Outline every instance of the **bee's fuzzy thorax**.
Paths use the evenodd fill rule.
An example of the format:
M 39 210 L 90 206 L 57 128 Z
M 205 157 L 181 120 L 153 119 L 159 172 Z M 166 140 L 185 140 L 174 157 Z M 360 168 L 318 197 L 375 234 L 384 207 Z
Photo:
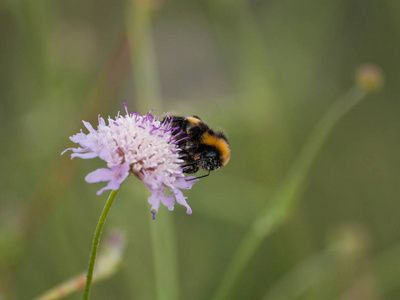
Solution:
M 221 138 L 220 136 L 213 134 L 213 135 L 209 133 L 205 133 L 202 137 L 201 143 L 215 148 L 219 153 L 220 155 L 220 159 L 221 167 L 227 164 L 230 158 L 230 148 L 229 143 L 228 143 L 226 138 Z

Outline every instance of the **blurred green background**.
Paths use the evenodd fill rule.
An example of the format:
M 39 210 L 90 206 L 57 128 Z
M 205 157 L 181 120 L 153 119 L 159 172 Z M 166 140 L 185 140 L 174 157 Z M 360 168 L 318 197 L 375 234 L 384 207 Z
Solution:
M 1 133 L 0 266 L 0 299 L 31 299 L 86 269 L 94 230 L 107 196 L 94 194 L 101 186 L 84 182 L 85 174 L 104 165 L 100 160 L 69 160 L 69 156 L 60 156 L 61 151 L 73 145 L 68 138 L 82 128 L 81 119 L 97 124 L 97 114 L 116 116 L 126 98 L 129 109 L 144 114 L 151 109 L 159 116 L 168 111 L 190 116 L 197 115 L 215 129 L 224 129 L 231 142 L 232 158 L 226 167 L 195 184 L 192 190 L 184 192 L 194 213 L 186 216 L 184 207 L 177 205 L 172 213 L 162 206 L 155 222 L 151 220 L 148 192 L 138 180 L 131 178 L 123 185 L 109 214 L 104 233 L 116 228 L 125 232 L 127 245 L 121 267 L 114 276 L 93 286 L 92 299 L 164 299 L 169 297 L 156 292 L 156 276 L 153 254 L 152 228 L 170 216 L 175 229 L 176 253 L 175 271 L 178 275 L 178 290 L 181 299 L 211 299 L 227 276 L 226 269 L 254 221 L 271 201 L 313 128 L 334 101 L 353 87 L 355 68 L 366 62 L 378 63 L 385 75 L 385 86 L 381 92 L 367 97 L 337 123 L 302 179 L 295 203 L 285 210 L 285 217 L 258 246 L 248 265 L 240 273 L 227 299 L 400 299 L 400 159 L 400 84 L 400 2 L 395 0 L 307 1 L 184 0 L 168 1 L 151 0 L 85 1 L 1 0 L 0 5 L 0 60 Z M 82 299 L 81 291 L 64 299 Z

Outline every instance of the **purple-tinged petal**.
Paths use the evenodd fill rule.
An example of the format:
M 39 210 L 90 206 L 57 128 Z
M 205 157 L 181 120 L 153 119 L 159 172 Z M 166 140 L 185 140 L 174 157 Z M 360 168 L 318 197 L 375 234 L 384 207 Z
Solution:
M 76 157 L 78 157 L 84 159 L 89 159 L 94 158 L 98 156 L 97 154 L 92 152 L 87 152 L 89 153 L 75 153 L 71 154 L 71 159 L 72 159 Z
M 78 133 L 78 134 L 71 136 L 70 139 L 72 142 L 80 144 L 85 143 L 87 139 L 87 135 L 83 133 Z
M 112 176 L 112 170 L 104 168 L 100 168 L 88 174 L 87 175 L 85 178 L 86 182 L 91 183 L 95 183 L 100 182 L 107 181 L 111 180 Z
M 154 191 L 150 197 L 148 199 L 149 204 L 151 204 L 151 210 L 154 211 L 158 212 L 159 207 L 160 205 L 160 201 L 163 196 L 163 194 L 158 191 Z
M 65 149 L 64 151 L 62 151 L 60 155 L 62 155 L 68 151 L 70 150 L 74 150 L 76 148 L 69 148 Z
M 151 191 L 158 189 L 158 188 L 165 178 L 165 175 L 163 175 L 154 180 L 145 175 L 147 174 L 139 173 L 139 177 L 149 189 Z
M 106 126 L 106 123 L 104 119 L 99 115 L 98 118 L 99 126 Z
M 112 154 L 110 150 L 107 146 L 107 144 L 103 143 L 102 144 L 106 146 L 102 148 L 98 153 L 99 158 L 107 162 L 112 162 Z
M 173 193 L 177 202 L 181 205 L 185 206 L 187 209 L 187 214 L 192 214 L 192 210 L 191 207 L 187 204 L 186 199 L 188 197 L 184 197 L 182 192 L 178 189 L 173 187 L 171 187 L 171 190 Z
M 88 149 L 77 147 L 79 148 L 69 148 L 75 153 L 82 153 L 90 151 Z
M 84 125 L 88 130 L 90 133 L 96 133 L 96 131 L 89 122 L 86 121 L 82 121 Z
M 195 177 L 181 177 L 174 182 L 174 186 L 178 188 L 179 189 L 191 189 L 195 182 L 196 183 L 198 180 L 200 180 Z
M 122 165 L 113 166 L 110 171 L 110 169 L 103 168 L 95 170 L 87 175 L 85 179 L 88 183 L 92 183 L 104 181 L 109 181 L 106 187 L 104 187 L 97 192 L 97 195 L 100 195 L 103 191 L 108 190 L 118 190 L 121 184 L 126 178 L 129 174 L 129 166 L 124 164 Z
M 98 195 L 99 195 L 105 191 L 106 190 L 118 190 L 120 186 L 120 184 L 114 181 L 110 181 L 106 187 L 104 187 L 95 193 Z
M 102 194 L 104 191 L 108 190 L 112 190 L 112 188 L 110 188 L 107 184 L 107 186 L 102 188 L 96 192 L 96 196 L 97 194 L 98 196 Z
M 129 114 L 128 109 L 126 104 L 126 100 L 124 98 L 123 100 L 123 105 L 127 114 Z
M 161 198 L 161 200 L 162 204 L 168 208 L 168 210 L 173 211 L 174 209 L 175 199 L 172 195 L 168 195 Z
M 116 166 L 111 167 L 112 173 L 112 180 L 116 182 L 118 182 L 118 184 L 122 183 L 129 175 L 129 170 L 130 168 L 128 163 L 123 163 L 125 164 L 114 165 Z

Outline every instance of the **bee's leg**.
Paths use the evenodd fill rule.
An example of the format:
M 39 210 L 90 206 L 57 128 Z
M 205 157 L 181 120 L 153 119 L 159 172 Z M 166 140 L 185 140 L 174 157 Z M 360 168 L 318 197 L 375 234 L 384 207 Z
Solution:
M 183 172 L 186 173 L 191 174 L 196 173 L 199 169 L 199 167 L 197 165 L 193 164 L 185 165 L 184 168 Z
M 210 170 L 208 170 L 208 174 L 196 177 L 198 179 L 206 177 L 210 175 Z
M 188 179 L 185 180 L 187 181 L 191 181 L 197 179 L 203 178 L 209 176 L 210 174 L 210 170 L 208 170 L 208 174 L 192 178 Z

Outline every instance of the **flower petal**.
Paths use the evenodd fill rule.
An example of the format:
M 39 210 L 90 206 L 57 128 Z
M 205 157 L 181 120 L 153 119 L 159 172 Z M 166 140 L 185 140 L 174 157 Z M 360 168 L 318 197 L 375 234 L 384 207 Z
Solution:
M 118 190 L 120 186 L 120 184 L 114 181 L 110 181 L 106 187 L 104 187 L 95 193 L 98 195 L 102 194 L 104 191 L 109 190 Z
M 196 183 L 198 180 L 200 180 L 195 177 L 181 177 L 174 182 L 174 186 L 180 189 L 191 189 L 195 182 Z
M 190 206 L 188 205 L 186 201 L 187 197 L 184 197 L 182 192 L 178 189 L 174 187 L 171 187 L 171 190 L 173 193 L 177 202 L 181 205 L 185 206 L 187 209 L 187 214 L 192 214 L 192 210 Z
M 112 170 L 104 168 L 100 168 L 88 174 L 87 175 L 85 178 L 86 182 L 90 183 L 94 183 L 98 182 L 107 181 L 111 180 L 112 176 Z
M 90 133 L 95 133 L 96 135 L 96 131 L 93 127 L 89 122 L 82 120 L 84 121 L 82 121 L 84 125 L 88 130 Z
M 168 208 L 168 210 L 173 211 L 174 209 L 175 199 L 172 195 L 168 195 L 161 198 L 161 200 L 162 204 Z
M 129 164 L 125 162 L 126 163 L 117 165 L 111 167 L 112 173 L 112 181 L 118 182 L 118 184 L 122 183 L 129 175 L 129 168 L 130 170 Z
M 72 158 L 78 157 L 84 159 L 89 159 L 94 158 L 98 156 L 96 153 L 92 152 L 87 152 L 89 153 L 75 153 L 71 154 L 71 159 L 74 159 Z
M 76 148 L 69 148 L 65 149 L 64 151 L 62 151 L 60 155 L 62 155 L 68 151 L 70 150 L 74 150 Z
M 158 212 L 159 207 L 160 205 L 160 201 L 163 196 L 163 194 L 158 191 L 154 191 L 150 197 L 148 199 L 149 204 L 151 204 L 151 210 L 154 211 Z

